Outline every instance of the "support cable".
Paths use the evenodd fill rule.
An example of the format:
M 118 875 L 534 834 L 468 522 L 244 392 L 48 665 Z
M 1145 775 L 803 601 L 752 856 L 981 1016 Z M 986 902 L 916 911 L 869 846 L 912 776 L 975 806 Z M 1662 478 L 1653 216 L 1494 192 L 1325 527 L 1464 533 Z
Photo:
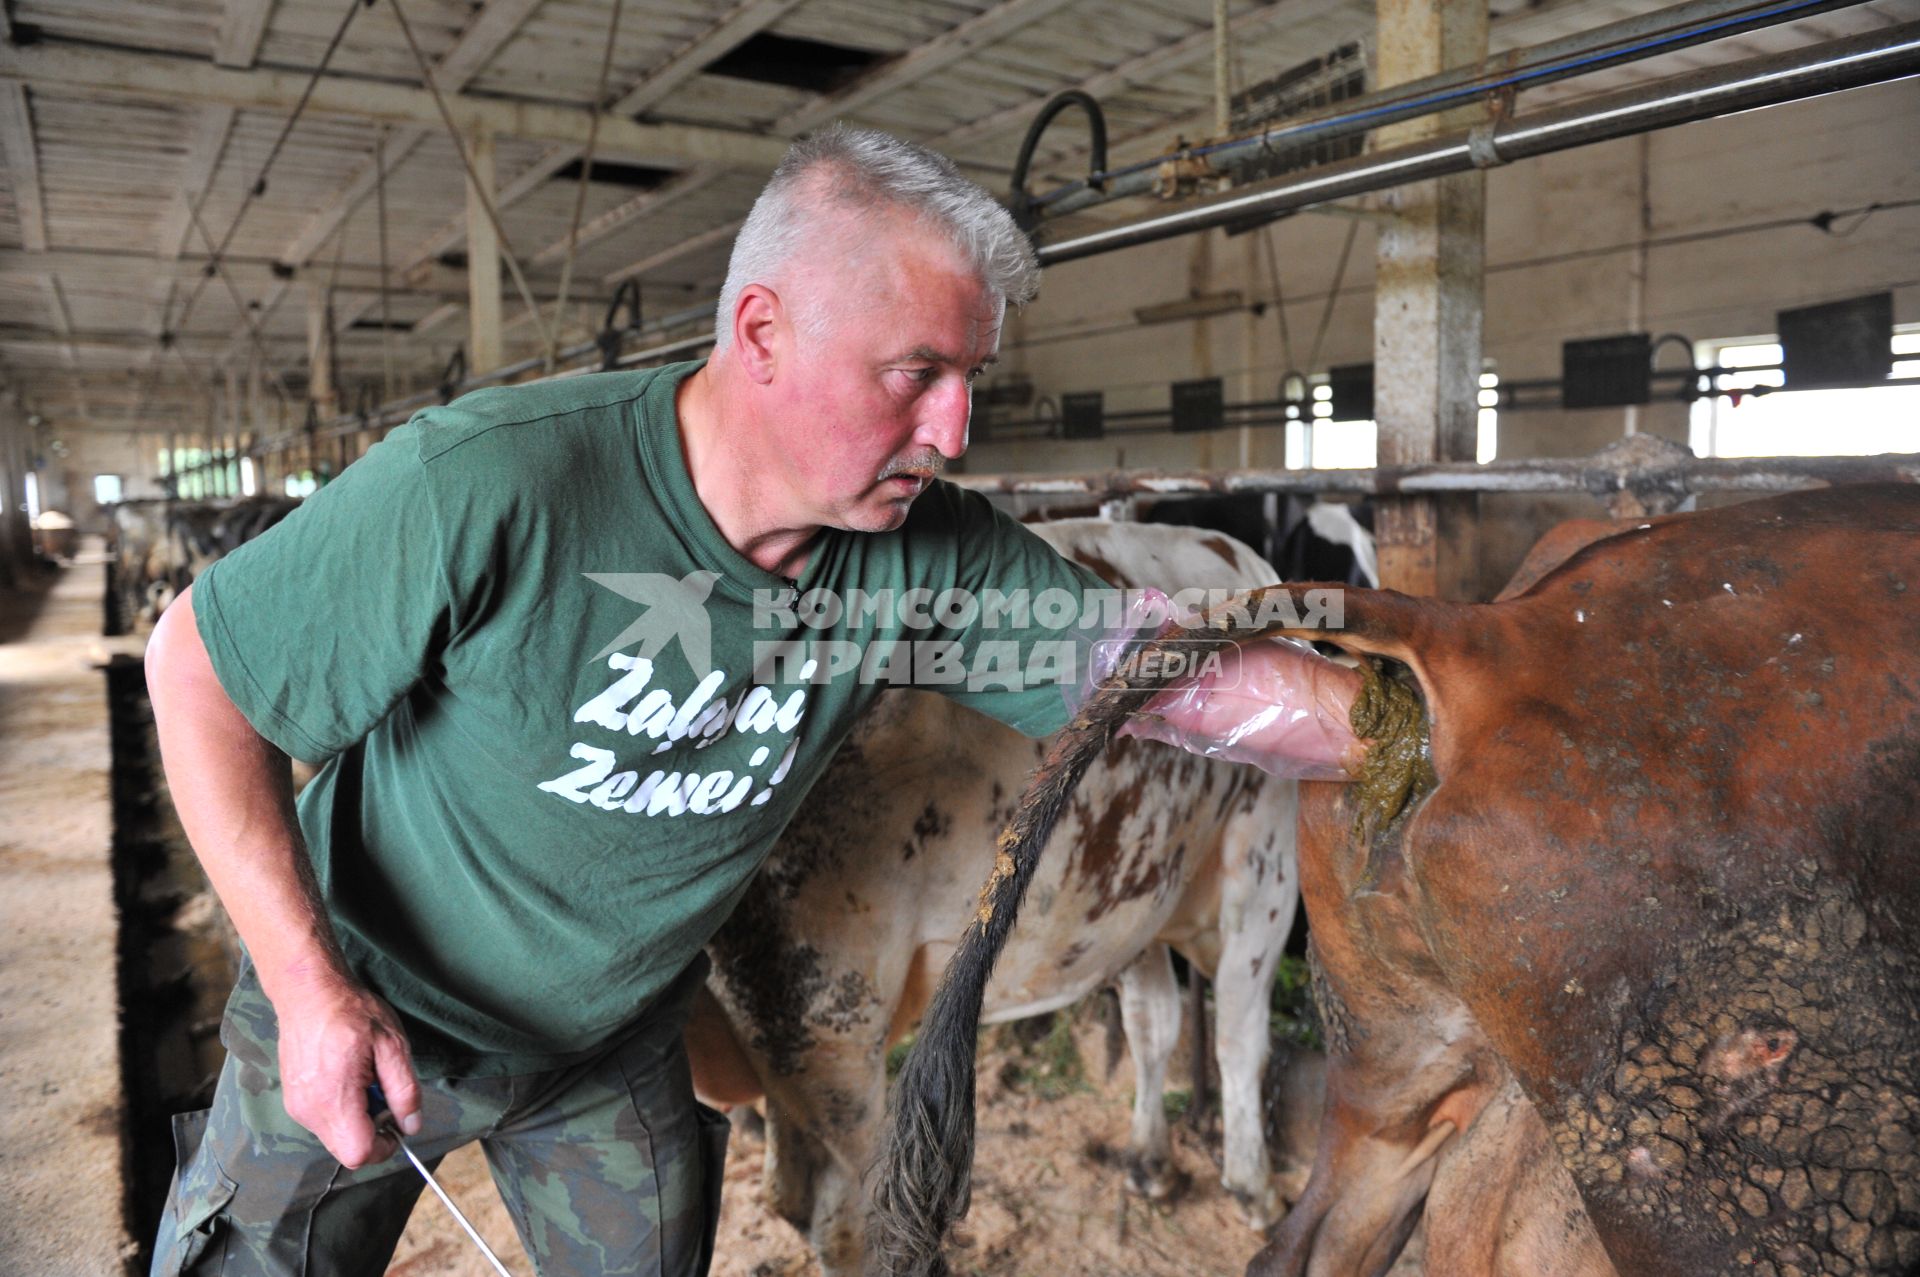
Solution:
M 260 355 L 263 367 L 273 382 L 277 394 L 284 398 L 291 399 L 291 392 L 282 375 L 268 360 L 268 353 L 262 329 L 252 315 L 228 270 L 224 259 L 214 248 L 214 242 L 198 212 L 190 210 L 192 222 L 211 251 L 216 253 L 208 260 L 211 271 L 221 280 L 245 327 L 251 343 Z
M 294 108 L 275 139 L 253 182 L 243 194 L 241 202 L 219 244 L 211 247 L 214 263 L 221 261 L 230 247 L 241 223 L 252 202 L 266 192 L 268 175 L 307 106 L 320 80 L 325 74 L 355 14 L 362 5 L 362 0 L 348 0 L 347 7 L 318 65 L 313 69 Z M 205 275 L 191 293 L 175 328 L 183 328 L 204 287 Z
M 578 237 L 596 151 L 597 137 L 606 102 L 611 63 L 621 21 L 623 0 L 613 0 L 610 22 L 590 119 L 588 139 L 583 153 L 565 254 L 554 310 L 552 326 L 547 336 L 546 357 L 548 370 L 552 371 L 557 362 L 557 340 L 564 323 L 564 311 L 576 257 Z
M 543 346 L 550 349 L 554 343 L 545 319 L 533 295 L 502 224 L 491 194 L 480 183 L 463 139 L 402 8 L 399 0 L 388 1 L 444 123 L 467 176 L 471 189 L 479 200 L 497 238 L 501 255 L 529 312 Z
M 1328 330 L 1333 309 L 1341 291 L 1350 256 L 1360 224 L 1358 220 L 1348 222 L 1347 231 L 1336 269 L 1333 285 L 1327 293 L 1319 323 L 1310 351 L 1307 366 L 1308 372 L 1316 367 L 1323 340 Z
M 209 278 L 219 274 L 230 291 L 234 291 L 232 281 L 224 272 L 224 258 L 251 203 L 267 190 L 267 176 L 329 66 L 363 0 L 349 0 L 318 65 L 312 71 L 301 94 L 242 199 L 224 235 L 216 245 L 200 217 L 201 208 L 210 196 L 215 175 L 211 173 L 198 199 L 188 201 L 189 213 L 212 252 L 207 271 L 202 274 L 174 319 L 163 313 L 158 345 L 162 351 L 172 344 L 174 333 L 184 330 Z M 245 304 L 236 295 L 235 303 L 257 346 L 262 339 Z M 160 360 L 155 359 L 151 364 L 148 382 L 139 399 L 143 402 L 150 398 L 158 382 Z M 276 383 L 276 390 L 284 396 L 287 392 L 281 375 L 268 364 L 268 369 Z
M 1274 295 L 1274 303 L 1277 315 L 1283 367 L 1291 372 L 1298 367 L 1294 364 L 1286 308 L 1287 304 L 1282 285 L 1272 227 L 1270 222 L 1262 231 L 1270 281 Z
M 388 129 L 383 126 L 375 148 L 380 300 L 382 332 L 382 367 L 383 374 L 382 403 L 393 398 L 392 336 L 390 308 L 388 229 L 384 152 L 390 134 Z

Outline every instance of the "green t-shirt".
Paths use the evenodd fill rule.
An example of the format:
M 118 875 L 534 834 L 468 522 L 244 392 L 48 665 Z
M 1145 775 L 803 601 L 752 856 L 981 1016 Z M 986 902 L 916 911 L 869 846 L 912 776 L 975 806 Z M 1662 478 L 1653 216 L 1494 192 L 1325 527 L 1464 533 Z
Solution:
M 405 1017 L 422 1073 L 513 1073 L 560 1066 L 633 1022 L 718 928 L 836 746 L 886 681 L 930 683 L 1031 736 L 1059 729 L 1067 717 L 1052 661 L 1100 628 L 1085 612 L 1061 629 L 1060 590 L 1077 599 L 1100 584 L 976 495 L 936 482 L 891 534 L 822 531 L 796 588 L 733 551 L 695 497 L 675 420 L 674 390 L 697 363 L 475 393 L 398 428 L 275 529 L 211 566 L 194 588 L 199 630 L 227 694 L 262 735 L 292 756 L 327 764 L 299 801 L 299 818 L 340 940 L 352 967 Z M 988 609 L 928 598 L 950 589 L 1055 592 L 1054 607 Z

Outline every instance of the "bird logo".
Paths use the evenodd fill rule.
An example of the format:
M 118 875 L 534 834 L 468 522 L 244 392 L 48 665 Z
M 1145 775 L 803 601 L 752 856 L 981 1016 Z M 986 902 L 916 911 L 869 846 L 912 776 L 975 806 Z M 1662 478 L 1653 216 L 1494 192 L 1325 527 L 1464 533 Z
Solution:
M 595 656 L 596 662 L 639 642 L 637 657 L 651 659 L 676 637 L 695 679 L 704 679 L 711 671 L 711 624 L 705 605 L 721 573 L 701 569 L 678 578 L 662 573 L 584 573 L 589 579 L 626 599 L 645 605 L 646 610 Z

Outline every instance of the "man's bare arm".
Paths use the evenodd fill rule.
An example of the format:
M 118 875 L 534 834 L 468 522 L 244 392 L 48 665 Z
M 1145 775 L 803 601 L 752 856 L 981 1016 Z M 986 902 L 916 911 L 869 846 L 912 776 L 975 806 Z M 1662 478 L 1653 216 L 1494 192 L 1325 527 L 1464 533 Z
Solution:
M 365 1087 L 377 1078 L 403 1131 L 418 1130 L 418 1091 L 403 1030 L 394 1012 L 351 975 L 333 935 L 294 814 L 290 769 L 285 755 L 253 729 L 220 684 L 195 623 L 191 587 L 165 611 L 146 648 L 146 672 L 164 767 L 172 799 L 192 846 L 248 949 L 264 990 L 278 1013 L 283 1100 L 289 1116 L 314 1132 L 343 1164 L 356 1167 L 394 1155 L 393 1140 L 376 1132 L 366 1112 Z

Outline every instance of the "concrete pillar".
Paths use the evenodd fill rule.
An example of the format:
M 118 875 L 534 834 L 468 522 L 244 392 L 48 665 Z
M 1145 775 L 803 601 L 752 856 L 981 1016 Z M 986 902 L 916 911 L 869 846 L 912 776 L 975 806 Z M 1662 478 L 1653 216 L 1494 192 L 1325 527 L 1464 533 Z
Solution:
M 25 510 L 25 481 L 28 459 L 26 413 L 10 395 L 0 399 L 0 586 L 12 588 L 27 576 L 32 561 L 31 534 Z
M 468 148 L 479 189 L 469 180 L 467 192 L 467 228 L 469 301 L 468 310 L 470 321 L 467 366 L 471 375 L 497 368 L 502 362 L 501 263 L 499 241 L 481 194 L 490 201 L 496 192 L 494 139 L 492 133 L 482 132 L 469 137 Z
M 1485 176 L 1476 172 L 1401 187 L 1385 196 L 1391 215 L 1381 226 L 1376 249 L 1375 414 L 1379 427 L 1380 466 L 1475 459 L 1484 293 Z M 1476 497 L 1382 501 L 1376 524 L 1383 585 L 1410 593 L 1470 598 L 1476 575 Z M 1484 59 L 1487 51 L 1487 7 L 1444 0 L 1377 0 L 1379 87 L 1385 87 Z M 1484 107 L 1473 106 L 1380 130 L 1374 145 L 1386 148 L 1464 126 L 1483 115 Z

